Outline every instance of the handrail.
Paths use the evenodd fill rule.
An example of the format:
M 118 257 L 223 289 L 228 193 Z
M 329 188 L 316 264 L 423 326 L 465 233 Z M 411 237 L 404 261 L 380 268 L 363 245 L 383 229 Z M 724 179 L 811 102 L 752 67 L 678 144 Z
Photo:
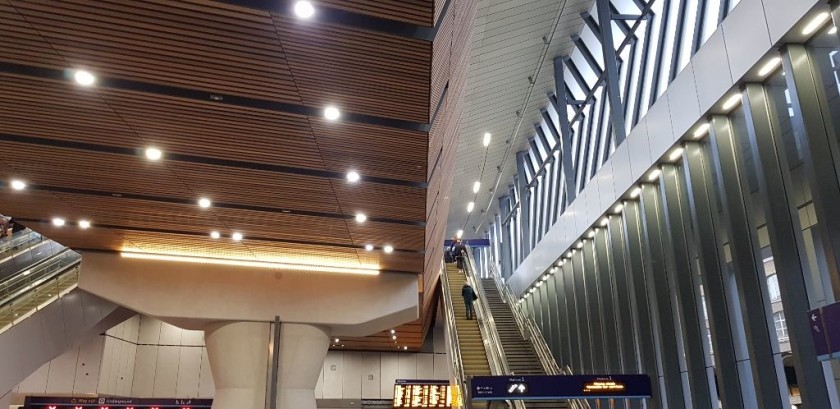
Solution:
M 520 303 L 507 285 L 505 284 L 494 263 L 489 263 L 488 269 L 497 287 L 503 302 L 508 305 L 513 313 L 517 327 L 524 338 L 530 341 L 537 355 L 544 370 L 547 375 L 571 375 L 572 373 L 570 366 L 562 367 L 558 364 L 546 342 L 541 330 L 533 319 L 522 311 Z M 573 399 L 569 401 L 574 409 L 579 409 L 590 408 L 589 403 L 585 400 Z
M 12 258 L 32 248 L 37 244 L 46 242 L 47 240 L 40 234 L 30 230 L 25 230 L 6 240 L 0 241 L 0 263 Z
M 26 270 L 17 274 L 13 277 L 0 283 L 0 308 L 13 302 L 20 296 L 30 289 L 34 288 L 72 267 L 80 264 L 80 255 L 70 250 L 65 250 L 35 265 L 31 266 Z
M 464 370 L 456 325 L 456 320 L 453 301 L 451 295 L 451 290 L 448 276 L 442 271 L 446 268 L 444 262 L 441 271 L 442 298 L 443 298 L 446 327 L 448 335 L 447 339 L 449 344 L 450 362 L 453 368 L 453 375 L 455 378 L 455 385 L 458 389 L 462 400 L 468 399 L 466 378 Z

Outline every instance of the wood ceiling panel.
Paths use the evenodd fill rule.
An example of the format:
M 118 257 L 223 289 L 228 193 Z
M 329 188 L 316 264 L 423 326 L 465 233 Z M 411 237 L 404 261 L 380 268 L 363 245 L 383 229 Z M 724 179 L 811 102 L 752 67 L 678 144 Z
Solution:
M 180 153 L 217 158 L 223 158 L 323 170 L 324 164 L 312 134 L 307 117 L 270 111 L 243 108 L 209 102 L 199 102 L 171 97 L 116 90 L 102 90 L 100 92 L 105 100 L 124 121 L 147 143 L 159 146 L 167 152 Z
M 0 132 L 62 140 L 105 144 L 123 147 L 138 147 L 140 141 L 122 119 L 92 90 L 74 86 L 68 82 L 51 81 L 33 78 L 26 78 L 0 73 Z
M 348 221 L 347 226 L 351 236 L 355 245 L 362 246 L 369 243 L 380 246 L 388 244 L 398 249 L 423 251 L 424 247 L 424 240 L 425 228 L 420 226 L 414 226 L 394 224 L 380 223 L 368 221 L 360 225 L 354 221 Z
M 430 0 L 320 0 L 319 3 L 332 8 L 393 20 L 429 26 L 432 25 L 433 2 Z
M 405 131 L 351 123 L 333 123 L 313 118 L 310 122 L 321 150 L 322 157 L 330 170 L 345 172 L 353 168 L 367 176 L 387 177 L 418 182 L 425 182 L 426 151 L 427 147 L 427 134 L 422 132 Z
M 299 103 L 300 99 L 270 18 L 266 15 L 258 21 L 253 14 L 239 19 L 218 8 L 213 2 L 192 3 L 199 9 L 193 11 L 145 1 L 38 1 L 11 1 L 16 8 L 72 66 L 94 70 L 101 75 L 240 95 L 253 96 L 286 102 Z
M 381 34 L 373 34 L 360 30 L 301 21 L 284 15 L 274 14 L 274 20 L 294 79 L 304 103 L 308 106 L 321 107 L 332 104 L 348 112 L 362 113 L 423 123 L 429 122 L 428 99 L 428 86 L 431 49 L 428 42 Z
M 410 221 L 425 221 L 424 202 L 426 190 L 419 188 L 370 183 L 362 184 L 349 184 L 343 181 L 334 180 L 332 186 L 336 197 L 343 209 L 359 209 L 369 216 L 388 218 Z
M 225 227 L 233 231 L 239 231 L 247 233 L 251 237 L 261 237 L 282 240 L 291 240 L 329 243 L 347 245 L 353 245 L 347 226 L 348 220 L 323 218 L 290 214 L 276 214 L 245 210 L 214 208 L 213 210 Z
M 4 22 L 0 26 L 0 48 L 0 59 L 20 63 L 29 63 L 41 66 L 61 67 L 68 64 L 43 38 L 11 5 L 8 0 L 0 0 L 0 21 Z

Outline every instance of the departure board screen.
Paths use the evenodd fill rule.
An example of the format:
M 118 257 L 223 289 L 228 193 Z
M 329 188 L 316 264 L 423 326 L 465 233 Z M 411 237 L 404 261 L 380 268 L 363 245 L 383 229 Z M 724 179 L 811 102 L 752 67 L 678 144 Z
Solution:
M 452 396 L 449 383 L 448 381 L 427 380 L 397 380 L 394 390 L 394 408 L 452 408 Z

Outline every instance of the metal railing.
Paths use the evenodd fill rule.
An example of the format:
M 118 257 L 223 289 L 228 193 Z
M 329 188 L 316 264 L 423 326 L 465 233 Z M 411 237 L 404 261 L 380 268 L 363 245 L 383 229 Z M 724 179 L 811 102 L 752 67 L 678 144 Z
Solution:
M 48 241 L 43 236 L 30 230 L 24 230 L 7 239 L 0 240 L 0 264 L 8 259 L 9 259 L 18 254 L 30 249 L 36 245 Z
M 451 290 L 448 278 L 444 271 L 446 266 L 444 262 L 440 274 L 440 280 L 442 288 L 442 293 L 446 326 L 448 337 L 447 336 L 450 363 L 452 366 L 455 385 L 458 388 L 462 402 L 468 399 L 467 388 L 467 379 L 464 371 L 459 341 L 456 324 L 456 319 L 453 301 L 451 295 Z
M 573 375 L 570 366 L 561 367 L 555 359 L 539 327 L 533 319 L 523 312 L 520 304 L 515 296 L 507 285 L 505 284 L 494 263 L 488 263 L 488 269 L 497 287 L 503 302 L 508 305 L 513 313 L 517 327 L 524 338 L 530 341 L 537 355 L 544 370 L 547 375 Z M 585 400 L 574 399 L 569 401 L 573 409 L 589 409 L 591 405 Z
M 65 250 L 54 256 L 32 266 L 10 278 L 0 283 L 0 332 L 2 332 L 69 291 L 78 284 L 80 258 L 79 254 L 69 250 Z

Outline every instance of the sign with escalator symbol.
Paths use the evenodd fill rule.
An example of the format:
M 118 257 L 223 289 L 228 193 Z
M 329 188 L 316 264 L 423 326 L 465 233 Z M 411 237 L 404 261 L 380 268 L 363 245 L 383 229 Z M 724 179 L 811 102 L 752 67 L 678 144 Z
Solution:
M 523 395 L 528 393 L 528 388 L 526 383 L 510 383 L 507 388 L 508 394 L 514 394 Z

